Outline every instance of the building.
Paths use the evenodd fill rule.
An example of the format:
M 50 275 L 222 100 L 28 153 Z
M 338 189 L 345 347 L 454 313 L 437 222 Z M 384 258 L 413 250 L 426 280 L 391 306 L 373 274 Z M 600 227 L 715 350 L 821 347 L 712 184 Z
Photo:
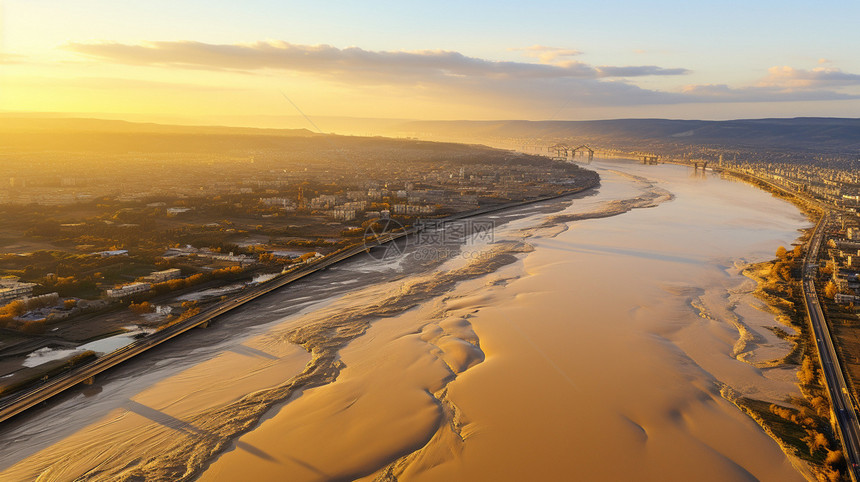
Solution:
M 358 201 L 366 199 L 367 195 L 368 194 L 364 191 L 347 191 L 346 195 L 348 199 L 349 199 L 353 201 Z
M 854 241 L 860 241 L 860 228 L 856 227 L 848 227 L 847 230 L 847 238 Z
M 356 218 L 356 210 L 343 207 L 336 207 L 332 212 L 332 217 L 337 220 L 344 221 L 352 220 Z
M 282 197 L 270 197 L 268 198 L 260 198 L 260 202 L 267 206 L 277 206 L 287 211 L 293 211 L 296 209 L 296 205 L 291 199 Z
M 145 277 L 144 280 L 153 283 L 159 283 L 171 280 L 181 278 L 181 270 L 176 268 L 160 271 L 156 271 Z
M 151 288 L 151 284 L 147 282 L 136 282 L 114 289 L 110 289 L 106 290 L 107 298 L 118 299 L 130 296 L 148 291 Z
M 19 299 L 31 296 L 34 288 L 37 285 L 33 283 L 22 283 L 18 281 L 18 278 L 0 278 L 0 305 L 4 305 L 16 300 Z
M 166 214 L 169 216 L 174 216 L 187 212 L 191 210 L 191 208 L 183 207 L 172 207 L 166 209 Z
M 328 209 L 335 204 L 337 200 L 336 196 L 332 195 L 321 195 L 312 199 L 311 198 L 309 205 L 311 209 Z
M 128 256 L 128 253 L 129 254 L 127 250 L 108 250 L 110 251 L 105 251 L 94 253 L 92 254 L 97 255 L 103 257 L 124 256 Z
M 435 207 L 431 206 L 424 205 L 404 204 L 396 204 L 392 206 L 392 210 L 397 214 L 413 215 L 416 214 L 431 214 L 435 211 Z
M 341 205 L 342 208 L 349 209 L 353 209 L 357 211 L 362 211 L 366 209 L 368 204 L 367 201 L 354 201 L 352 202 L 347 202 Z
M 860 296 L 851 295 L 839 293 L 834 295 L 834 301 L 839 304 L 845 304 L 852 303 L 860 301 Z

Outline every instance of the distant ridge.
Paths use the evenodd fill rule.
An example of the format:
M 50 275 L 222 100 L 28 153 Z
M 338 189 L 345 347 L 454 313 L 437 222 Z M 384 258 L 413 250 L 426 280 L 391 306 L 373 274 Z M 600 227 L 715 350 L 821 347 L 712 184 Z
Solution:
M 667 155 L 697 154 L 708 151 L 737 154 L 738 158 L 759 162 L 811 162 L 845 168 L 856 168 L 860 162 L 860 119 L 850 118 L 797 117 L 717 121 L 656 119 L 626 119 L 583 121 L 537 121 L 515 120 L 485 121 L 409 121 L 362 119 L 351 120 L 368 128 L 366 135 L 376 134 L 397 137 L 508 147 L 521 143 L 583 142 L 602 148 L 629 152 L 646 150 Z M 262 149 L 281 145 L 288 140 L 323 138 L 329 134 L 317 134 L 307 129 L 281 129 L 246 127 L 196 126 L 132 122 L 128 121 L 0 113 L 0 148 L 85 151 L 207 151 L 254 145 Z
M 309 136 L 318 135 L 307 129 L 282 129 L 218 126 L 194 126 L 135 122 L 89 118 L 38 117 L 13 114 L 0 114 L 0 133 L 47 132 L 59 133 L 64 132 L 144 133 L 198 134 L 209 135 L 217 134 L 240 135 L 270 135 L 293 136 Z
M 402 123 L 398 129 L 400 134 L 451 140 L 468 139 L 486 141 L 492 139 L 577 139 L 610 147 L 641 149 L 661 147 L 708 146 L 730 149 L 736 148 L 745 149 L 791 150 L 856 156 L 860 151 L 860 119 L 799 117 L 716 121 L 653 119 L 631 119 L 580 121 L 415 121 Z
M 148 152 L 207 152 L 215 150 L 227 151 L 240 146 L 247 148 L 249 143 L 260 148 L 280 146 L 286 141 L 292 140 L 309 139 L 323 136 L 304 129 L 267 129 L 239 127 L 170 125 L 84 118 L 39 118 L 27 116 L 0 115 L 0 148 L 15 150 L 51 150 L 62 151 L 125 152 L 133 151 Z

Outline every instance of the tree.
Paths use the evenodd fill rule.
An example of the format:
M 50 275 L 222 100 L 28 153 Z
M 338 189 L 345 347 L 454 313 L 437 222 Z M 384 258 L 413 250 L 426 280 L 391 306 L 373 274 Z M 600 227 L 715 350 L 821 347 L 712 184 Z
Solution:
M 833 299 L 835 298 L 835 294 L 838 292 L 838 288 L 835 283 L 831 280 L 826 284 L 824 292 L 827 298 Z
M 6 305 L 5 311 L 13 316 L 19 316 L 23 314 L 27 311 L 26 303 L 20 300 L 15 300 L 17 301 L 13 301 Z
M 817 377 L 816 368 L 811 358 L 809 357 L 805 357 L 802 362 L 801 369 L 797 372 L 797 376 L 802 385 L 810 385 L 815 381 Z
M 842 464 L 844 460 L 843 454 L 841 450 L 828 450 L 825 462 L 828 465 L 832 467 L 836 467 Z
M 787 255 L 787 251 L 785 247 L 781 246 L 777 248 L 776 253 L 777 258 L 782 259 L 784 259 Z

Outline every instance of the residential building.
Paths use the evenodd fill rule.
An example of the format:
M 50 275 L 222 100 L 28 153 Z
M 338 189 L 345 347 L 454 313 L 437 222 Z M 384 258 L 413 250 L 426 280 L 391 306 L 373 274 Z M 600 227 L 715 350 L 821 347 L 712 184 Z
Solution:
M 108 298 L 119 299 L 148 291 L 151 287 L 151 284 L 147 282 L 136 282 L 114 289 L 109 289 L 105 291 Z
M 144 280 L 153 283 L 159 283 L 171 280 L 181 278 L 181 270 L 177 268 L 172 268 L 174 269 L 169 269 L 160 271 L 156 271 L 145 277 Z
M 27 297 L 31 296 L 34 288 L 38 284 L 30 283 L 20 283 L 17 278 L 4 278 L 0 280 L 0 305 L 4 305 L 21 298 Z

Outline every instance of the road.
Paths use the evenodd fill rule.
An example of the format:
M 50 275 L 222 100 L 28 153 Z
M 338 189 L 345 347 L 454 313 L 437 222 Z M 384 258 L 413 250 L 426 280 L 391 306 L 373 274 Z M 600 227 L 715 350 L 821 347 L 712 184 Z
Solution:
M 814 282 L 818 267 L 818 252 L 822 242 L 827 221 L 826 215 L 819 222 L 810 241 L 810 247 L 804 260 L 803 283 L 804 301 L 816 341 L 816 346 L 819 356 L 833 410 L 847 460 L 848 469 L 852 479 L 857 482 L 860 475 L 860 428 L 853 398 L 844 377 L 824 314 L 815 289 Z

